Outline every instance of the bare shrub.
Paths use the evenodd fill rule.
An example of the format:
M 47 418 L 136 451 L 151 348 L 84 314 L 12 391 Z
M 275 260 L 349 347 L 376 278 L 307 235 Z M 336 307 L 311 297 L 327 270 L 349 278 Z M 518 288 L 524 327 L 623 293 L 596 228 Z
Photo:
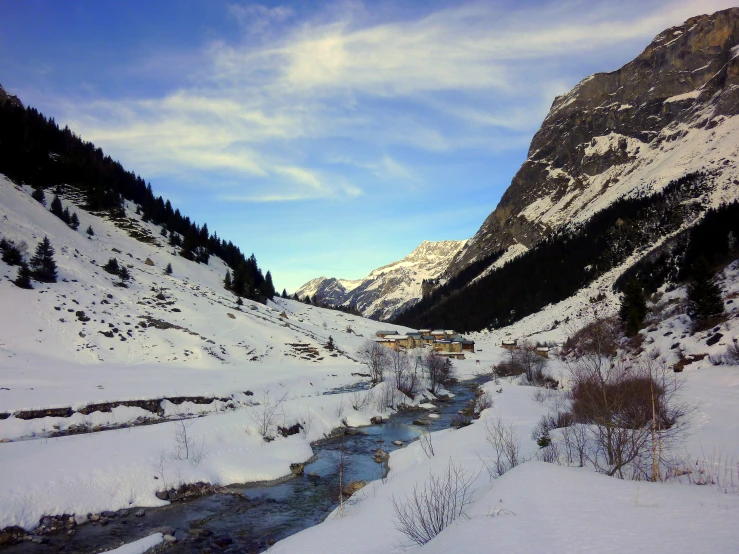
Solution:
M 418 372 L 416 367 L 411 367 L 411 362 L 408 354 L 405 350 L 391 351 L 389 357 L 389 364 L 393 378 L 395 388 L 405 394 L 408 398 L 413 399 L 416 395 L 419 382 Z
M 420 546 L 427 543 L 458 518 L 464 516 L 465 509 L 472 501 L 472 492 L 471 487 L 477 475 L 470 475 L 460 466 L 455 465 L 450 458 L 447 469 L 441 476 L 431 476 L 421 489 L 417 484 L 412 493 L 404 499 L 392 498 L 395 516 L 394 521 L 395 527 L 414 543 Z
M 352 407 L 355 411 L 361 411 L 371 403 L 372 397 L 367 391 L 353 391 L 351 394 L 351 398 L 350 402 Z
M 505 425 L 500 417 L 494 418 L 489 417 L 485 420 L 486 430 L 486 441 L 493 447 L 494 453 L 492 457 L 485 465 L 491 477 L 497 477 L 516 466 L 525 461 L 521 455 L 520 442 L 517 436 L 514 424 Z
M 492 407 L 493 405 L 493 397 L 487 392 L 481 391 L 476 397 L 474 403 L 474 413 L 479 414 L 483 411 Z
M 422 449 L 428 458 L 431 458 L 435 456 L 435 453 L 432 441 L 431 434 L 427 429 L 423 429 L 419 437 L 419 441 Z
M 724 449 L 716 449 L 708 456 L 702 451 L 700 456 L 695 459 L 686 457 L 681 463 L 670 471 L 666 477 L 667 480 L 675 480 L 701 486 L 710 486 L 726 494 L 739 494 L 739 461 L 727 455 Z
M 453 373 L 453 366 L 451 360 L 438 354 L 437 352 L 431 350 L 422 357 L 422 365 L 427 375 L 429 382 L 429 389 L 432 394 L 437 394 L 443 385 L 447 384 L 451 378 Z
M 311 412 L 309 411 L 306 416 L 302 417 L 302 423 L 300 431 L 301 435 L 304 439 L 309 439 L 310 433 L 312 427 L 313 417 Z
M 456 414 L 451 417 L 450 423 L 451 428 L 459 429 L 471 425 L 472 421 L 472 417 L 462 414 Z
M 273 436 L 279 419 L 285 417 L 283 404 L 287 398 L 287 392 L 278 397 L 273 397 L 270 392 L 269 388 L 263 387 L 260 396 L 260 402 L 252 406 L 247 409 L 247 415 L 257 427 L 257 431 L 263 438 L 269 438 Z
M 571 369 L 572 389 L 572 414 L 576 422 L 588 426 L 588 444 L 583 453 L 598 471 L 623 478 L 661 480 L 664 468 L 669 468 L 674 462 L 669 455 L 684 436 L 685 427 L 684 420 L 690 408 L 678 401 L 678 392 L 682 384 L 661 360 L 648 358 L 636 365 L 627 365 L 621 360 L 599 360 L 592 356 L 585 356 Z
M 382 382 L 389 362 L 390 350 L 374 341 L 369 339 L 364 341 L 357 351 L 357 356 L 361 363 L 367 367 L 371 376 L 372 382 L 376 384 Z
M 563 355 L 578 358 L 584 355 L 593 354 L 609 357 L 613 357 L 617 354 L 619 340 L 622 335 L 620 322 L 616 317 L 602 318 L 597 318 L 573 333 L 565 342 L 562 351 Z
M 339 503 L 339 508 L 338 517 L 344 517 L 345 489 L 347 482 L 347 476 L 351 469 L 354 463 L 352 456 L 346 447 L 345 440 L 345 435 L 342 434 L 340 440 L 338 448 L 330 452 L 328 458 L 332 468 L 336 474 L 337 478 L 336 494 L 338 495 Z
M 550 463 L 559 463 L 560 458 L 559 445 L 555 442 L 551 442 L 545 446 L 541 447 L 536 453 L 536 459 L 543 462 Z
M 174 435 L 174 444 L 173 457 L 178 460 L 190 460 L 194 465 L 198 466 L 207 455 L 204 445 L 204 437 L 201 436 L 199 441 L 192 436 L 189 432 L 189 430 L 195 422 L 185 419 L 180 419 L 175 424 L 173 435 Z
M 509 351 L 509 359 L 501 361 L 501 362 L 493 367 L 493 372 L 496 378 L 503 377 L 509 377 L 518 376 L 524 374 L 525 370 L 518 360 L 514 358 L 514 351 Z

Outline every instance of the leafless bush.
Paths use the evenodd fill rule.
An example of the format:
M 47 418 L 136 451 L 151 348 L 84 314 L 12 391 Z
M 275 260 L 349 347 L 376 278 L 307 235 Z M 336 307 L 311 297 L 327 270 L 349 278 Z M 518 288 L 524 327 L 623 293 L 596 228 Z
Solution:
M 392 374 L 395 388 L 403 393 L 409 398 L 413 399 L 416 395 L 419 382 L 419 377 L 417 368 L 412 366 L 408 353 L 404 350 L 390 351 L 389 364 Z
M 174 432 L 174 444 L 173 457 L 178 460 L 189 460 L 197 467 L 207 455 L 204 445 L 204 438 L 201 436 L 199 441 L 192 437 L 189 430 L 195 422 L 185 419 L 180 419 L 175 423 Z
M 479 414 L 483 411 L 492 407 L 493 405 L 493 399 L 491 395 L 487 392 L 480 391 L 480 394 L 477 395 L 474 402 L 474 413 Z
M 678 380 L 662 361 L 649 357 L 635 365 L 628 365 L 622 360 L 604 360 L 587 354 L 571 369 L 572 391 L 572 414 L 576 422 L 586 426 L 588 445 L 581 452 L 598 471 L 623 478 L 661 480 L 665 469 L 673 464 L 671 453 L 684 436 L 686 415 L 691 409 L 677 400 L 682 381 Z
M 551 442 L 545 446 L 541 447 L 536 453 L 536 459 L 543 462 L 550 463 L 559 463 L 560 455 L 558 443 L 554 442 Z
M 501 361 L 501 362 L 493 367 L 493 372 L 496 378 L 503 377 L 512 377 L 521 375 L 525 373 L 524 367 L 514 357 L 514 351 L 509 352 L 509 359 Z
M 464 516 L 466 507 L 472 502 L 472 485 L 477 476 L 468 474 L 461 466 L 456 466 L 451 459 L 445 473 L 439 476 L 432 475 L 422 488 L 415 486 L 413 492 L 404 499 L 392 498 L 395 515 L 394 521 L 395 527 L 414 543 L 420 546 L 427 543 L 458 518 Z
M 616 355 L 618 348 L 618 342 L 622 335 L 620 323 L 616 317 L 602 318 L 595 316 L 592 321 L 580 329 L 576 331 L 566 340 L 562 350 L 563 355 L 578 358 L 584 355 L 593 354 L 612 358 Z
M 345 440 L 345 435 L 341 435 L 340 442 L 338 448 L 330 452 L 328 458 L 332 468 L 337 476 L 337 484 L 336 491 L 339 501 L 339 517 L 344 517 L 345 489 L 347 482 L 347 477 L 352 467 L 354 462 L 351 454 L 346 447 Z
M 306 416 L 302 417 L 302 425 L 300 430 L 301 436 L 305 439 L 309 438 L 312 425 L 313 419 L 312 413 L 309 411 Z
M 696 485 L 713 487 L 726 494 L 739 494 L 739 461 L 727 455 L 723 449 L 715 449 L 708 457 L 703 451 L 699 457 L 693 459 L 687 457 L 678 465 L 669 472 L 666 479 L 678 481 Z
M 260 397 L 260 402 L 248 408 L 247 415 L 257 427 L 257 431 L 262 437 L 267 438 L 272 437 L 274 433 L 279 419 L 285 417 L 283 404 L 287 398 L 287 392 L 278 397 L 273 397 L 270 393 L 270 389 L 263 386 Z
M 581 468 L 585 463 L 588 457 L 589 441 L 589 430 L 587 426 L 582 424 L 576 424 L 562 428 L 561 434 L 562 440 L 562 450 L 565 456 L 565 460 L 568 465 L 578 464 Z
M 485 420 L 486 430 L 486 441 L 494 448 L 494 454 L 485 465 L 491 477 L 497 477 L 516 466 L 525 461 L 522 457 L 520 447 L 520 442 L 517 436 L 514 424 L 505 425 L 500 417 L 494 418 L 490 417 Z
M 422 365 L 427 375 L 429 382 L 429 389 L 432 394 L 437 394 L 442 386 L 449 382 L 452 376 L 453 370 L 453 366 L 450 359 L 439 355 L 436 351 L 431 350 L 422 357 Z
M 472 418 L 466 415 L 462 414 L 456 414 L 451 417 L 450 423 L 451 428 L 459 429 L 471 425 L 472 421 Z
M 372 397 L 367 391 L 353 391 L 351 394 L 351 398 L 350 402 L 352 407 L 355 411 L 361 411 L 371 403 Z
M 435 453 L 432 441 L 431 434 L 427 429 L 423 429 L 419 437 L 419 441 L 422 449 L 428 458 L 431 458 L 435 456 Z
M 376 384 L 383 381 L 384 374 L 389 363 L 390 350 L 374 341 L 368 339 L 361 345 L 357 351 L 357 356 L 361 363 L 367 367 L 371 376 L 372 382 Z

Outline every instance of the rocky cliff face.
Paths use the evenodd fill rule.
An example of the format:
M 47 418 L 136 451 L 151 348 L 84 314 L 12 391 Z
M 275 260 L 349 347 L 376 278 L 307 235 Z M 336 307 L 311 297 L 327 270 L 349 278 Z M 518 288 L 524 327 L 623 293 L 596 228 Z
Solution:
M 424 241 L 411 254 L 400 260 L 374 270 L 365 279 L 353 280 L 321 277 L 311 280 L 295 292 L 302 298 L 307 295 L 333 305 L 350 305 L 361 311 L 363 315 L 377 319 L 388 319 L 422 297 L 423 280 L 436 279 L 449 265 L 451 261 L 465 245 L 467 241 L 448 241 L 432 242 Z
M 0 107 L 8 102 L 15 105 L 19 107 L 23 107 L 23 105 L 17 96 L 11 95 L 4 90 L 2 86 L 0 86 Z
M 731 197 L 731 189 L 737 186 L 737 157 L 739 150 L 739 88 L 739 7 L 695 17 L 659 34 L 640 56 L 617 71 L 596 74 L 585 79 L 568 93 L 556 98 L 541 128 L 533 138 L 527 158 L 498 205 L 475 235 L 453 260 L 445 274 L 451 275 L 487 253 L 502 248 L 524 251 L 567 222 L 583 220 L 625 195 L 657 191 L 669 181 L 692 171 L 706 170 L 714 174 L 715 189 L 710 200 L 715 203 Z

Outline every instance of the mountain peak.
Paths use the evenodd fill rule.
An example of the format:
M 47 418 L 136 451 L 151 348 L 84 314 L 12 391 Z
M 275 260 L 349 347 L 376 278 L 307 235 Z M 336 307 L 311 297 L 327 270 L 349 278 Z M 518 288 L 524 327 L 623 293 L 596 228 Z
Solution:
M 591 75 L 578 83 L 571 91 L 556 98 L 541 127 L 532 140 L 527 159 L 517 173 L 495 209 L 449 267 L 446 275 L 452 275 L 491 252 L 519 244 L 529 248 L 567 223 L 583 221 L 620 198 L 631 194 L 658 191 L 670 181 L 695 171 L 715 170 L 721 181 L 731 182 L 737 172 L 735 163 L 725 162 L 736 157 L 730 152 L 731 138 L 739 127 L 739 68 L 739 8 L 731 8 L 711 14 L 693 17 L 658 34 L 639 56 L 616 71 Z

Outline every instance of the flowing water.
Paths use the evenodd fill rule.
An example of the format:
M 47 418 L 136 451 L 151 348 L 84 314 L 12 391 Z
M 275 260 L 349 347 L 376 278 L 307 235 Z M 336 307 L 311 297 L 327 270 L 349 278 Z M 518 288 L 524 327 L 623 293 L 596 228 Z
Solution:
M 3 554 L 50 553 L 54 552 L 77 553 L 100 552 L 147 536 L 156 532 L 171 532 L 178 541 L 163 545 L 162 551 L 177 553 L 224 552 L 262 552 L 271 544 L 321 522 L 338 506 L 337 459 L 342 449 L 348 462 L 343 484 L 358 480 L 371 481 L 382 478 L 387 466 L 375 462 L 373 454 L 379 447 L 388 452 L 401 448 L 417 438 L 425 428 L 432 431 L 448 428 L 453 416 L 474 398 L 476 387 L 485 380 L 479 379 L 450 386 L 453 397 L 444 402 L 436 402 L 438 418 L 430 419 L 431 425 L 420 427 L 412 422 L 425 414 L 417 411 L 399 412 L 383 423 L 351 430 L 351 434 L 330 438 L 314 445 L 315 460 L 305 466 L 305 474 L 276 485 L 258 487 L 234 485 L 227 488 L 235 494 L 212 494 L 158 508 L 147 508 L 145 517 L 135 517 L 135 509 L 131 509 L 129 515 L 116 517 L 104 525 L 88 523 L 76 527 L 74 534 L 50 535 L 48 545 L 25 542 L 3 549 Z M 394 446 L 392 441 L 402 441 L 403 446 Z

